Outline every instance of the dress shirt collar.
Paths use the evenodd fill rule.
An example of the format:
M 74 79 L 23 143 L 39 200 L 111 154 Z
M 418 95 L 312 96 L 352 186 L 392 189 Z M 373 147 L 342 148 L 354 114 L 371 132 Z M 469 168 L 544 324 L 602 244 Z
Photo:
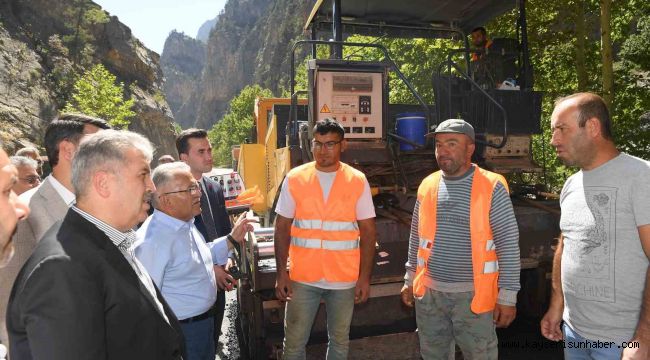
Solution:
M 88 213 L 82 210 L 75 206 L 72 206 L 72 209 L 87 220 L 93 224 L 107 235 L 111 241 L 116 247 L 121 248 L 123 247 L 122 244 L 125 240 L 129 239 L 130 243 L 134 241 L 136 236 L 135 231 L 131 230 L 126 232 L 122 232 L 116 229 L 110 225 L 100 220 Z
M 153 215 L 152 215 L 157 221 L 170 227 L 174 230 L 177 231 L 184 227 L 192 228 L 194 222 L 194 218 L 192 218 L 188 221 L 184 221 L 173 217 L 155 208 Z
M 75 194 L 68 189 L 63 185 L 51 174 L 47 177 L 54 188 L 61 197 L 68 207 L 70 207 L 75 203 L 76 199 Z

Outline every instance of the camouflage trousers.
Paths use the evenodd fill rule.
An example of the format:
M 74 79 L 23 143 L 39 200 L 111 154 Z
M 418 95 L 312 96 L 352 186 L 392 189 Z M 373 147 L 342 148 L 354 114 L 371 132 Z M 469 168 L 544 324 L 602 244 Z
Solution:
M 470 306 L 473 296 L 473 292 L 450 293 L 440 292 L 427 288 L 423 298 L 415 298 L 416 320 L 417 324 L 421 355 L 424 360 L 431 360 L 435 359 L 448 360 L 453 349 L 450 344 L 456 343 L 460 348 L 465 360 L 498 360 L 498 342 L 493 321 L 492 312 L 477 314 L 471 313 Z

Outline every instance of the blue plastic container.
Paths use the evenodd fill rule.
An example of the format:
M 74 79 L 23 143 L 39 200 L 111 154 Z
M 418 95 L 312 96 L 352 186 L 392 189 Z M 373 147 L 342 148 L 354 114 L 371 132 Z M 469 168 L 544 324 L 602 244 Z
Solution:
M 425 114 L 421 112 L 411 112 L 407 113 L 403 113 L 397 114 L 396 121 L 396 134 L 420 145 L 424 145 L 426 140 L 425 136 L 427 132 L 427 124 Z M 415 150 L 414 146 L 408 143 L 400 142 L 400 150 L 407 151 Z

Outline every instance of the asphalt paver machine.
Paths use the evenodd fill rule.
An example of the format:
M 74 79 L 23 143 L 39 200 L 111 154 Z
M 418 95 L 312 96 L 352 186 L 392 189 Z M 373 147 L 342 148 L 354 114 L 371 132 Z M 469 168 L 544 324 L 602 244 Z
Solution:
M 272 226 L 274 206 L 283 177 L 289 169 L 312 160 L 310 146 L 314 122 L 327 117 L 335 119 L 344 127 L 349 145 L 341 160 L 365 172 L 371 186 L 377 214 L 377 249 L 371 285 L 371 297 L 367 303 L 355 306 L 350 335 L 354 338 L 415 331 L 414 311 L 401 305 L 399 293 L 402 287 L 412 212 L 417 188 L 423 178 L 437 169 L 432 144 L 396 130 L 396 120 L 405 114 L 417 114 L 426 131 L 448 118 L 462 118 L 474 125 L 477 135 L 477 149 L 473 160 L 481 166 L 505 174 L 541 171 L 532 159 L 531 135 L 541 132 L 540 125 L 542 93 L 533 90 L 533 79 L 527 45 L 525 1 L 381 0 L 329 0 L 316 2 L 304 28 L 312 38 L 295 42 L 291 55 L 291 98 L 272 102 L 259 114 L 255 144 L 242 144 L 238 165 L 248 188 L 252 187 L 246 176 L 258 170 L 261 175 L 258 184 L 267 197 L 261 211 L 267 226 Z M 242 277 L 237 291 L 239 306 L 238 328 L 244 351 L 251 359 L 278 357 L 282 342 L 284 305 L 274 297 L 276 267 L 274 257 L 272 228 L 259 229 L 240 253 Z M 520 303 L 531 316 L 540 316 L 546 299 L 545 270 L 538 266 L 551 251 L 551 244 L 558 233 L 557 212 L 553 203 L 535 204 L 526 199 L 514 202 L 520 230 L 522 257 L 533 255 L 533 259 L 525 259 L 522 266 L 533 271 L 520 295 Z M 393 60 L 388 50 L 377 42 L 363 43 L 346 42 L 342 40 L 353 33 L 379 38 L 392 37 L 410 39 L 455 39 L 459 46 L 447 51 L 444 61 L 430 71 L 434 103 L 426 103 Z M 471 30 L 508 11 L 517 11 L 517 39 L 496 40 L 493 54 L 509 65 L 508 76 L 517 82 L 518 89 L 501 90 L 487 87 L 476 79 L 476 64 L 471 63 L 468 35 Z M 411 104 L 394 104 L 390 102 L 390 77 L 401 80 L 416 100 Z M 303 49 L 312 52 L 307 62 L 308 83 L 306 89 L 296 89 L 297 54 Z M 326 341 L 326 315 L 322 308 L 317 315 L 310 342 Z M 377 59 L 368 60 L 344 56 L 347 48 L 370 48 L 382 55 Z M 317 47 L 328 47 L 328 58 L 318 58 Z

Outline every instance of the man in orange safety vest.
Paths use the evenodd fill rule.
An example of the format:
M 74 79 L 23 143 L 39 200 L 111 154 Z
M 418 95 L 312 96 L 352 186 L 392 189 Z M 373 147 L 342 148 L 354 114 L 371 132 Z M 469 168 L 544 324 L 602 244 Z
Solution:
M 520 264 L 517 225 L 505 180 L 501 175 L 487 171 L 470 162 L 475 148 L 475 136 L 473 127 L 462 119 L 450 119 L 441 123 L 430 136 L 435 136 L 435 157 L 440 169 L 423 180 L 418 190 L 412 223 L 405 285 L 402 290 L 402 301 L 409 306 L 415 306 L 422 359 L 449 359 L 450 343 L 457 343 L 467 359 L 498 359 L 495 327 L 506 327 L 514 320 L 516 312 L 516 295 L 520 288 L 519 279 Z
M 277 269 L 276 294 L 279 299 L 286 302 L 284 329 L 285 330 L 283 359 L 305 359 L 305 349 L 316 313 L 322 299 L 327 311 L 328 346 L 327 359 L 347 359 L 349 343 L 349 331 L 354 305 L 368 300 L 375 245 L 375 212 L 369 185 L 363 173 L 340 161 L 340 155 L 347 147 L 343 127 L 334 120 L 326 119 L 316 122 L 311 149 L 316 160 L 292 169 L 285 178 L 276 208 L 277 215 L 274 238 Z M 283 271 L 289 258 L 289 272 Z

